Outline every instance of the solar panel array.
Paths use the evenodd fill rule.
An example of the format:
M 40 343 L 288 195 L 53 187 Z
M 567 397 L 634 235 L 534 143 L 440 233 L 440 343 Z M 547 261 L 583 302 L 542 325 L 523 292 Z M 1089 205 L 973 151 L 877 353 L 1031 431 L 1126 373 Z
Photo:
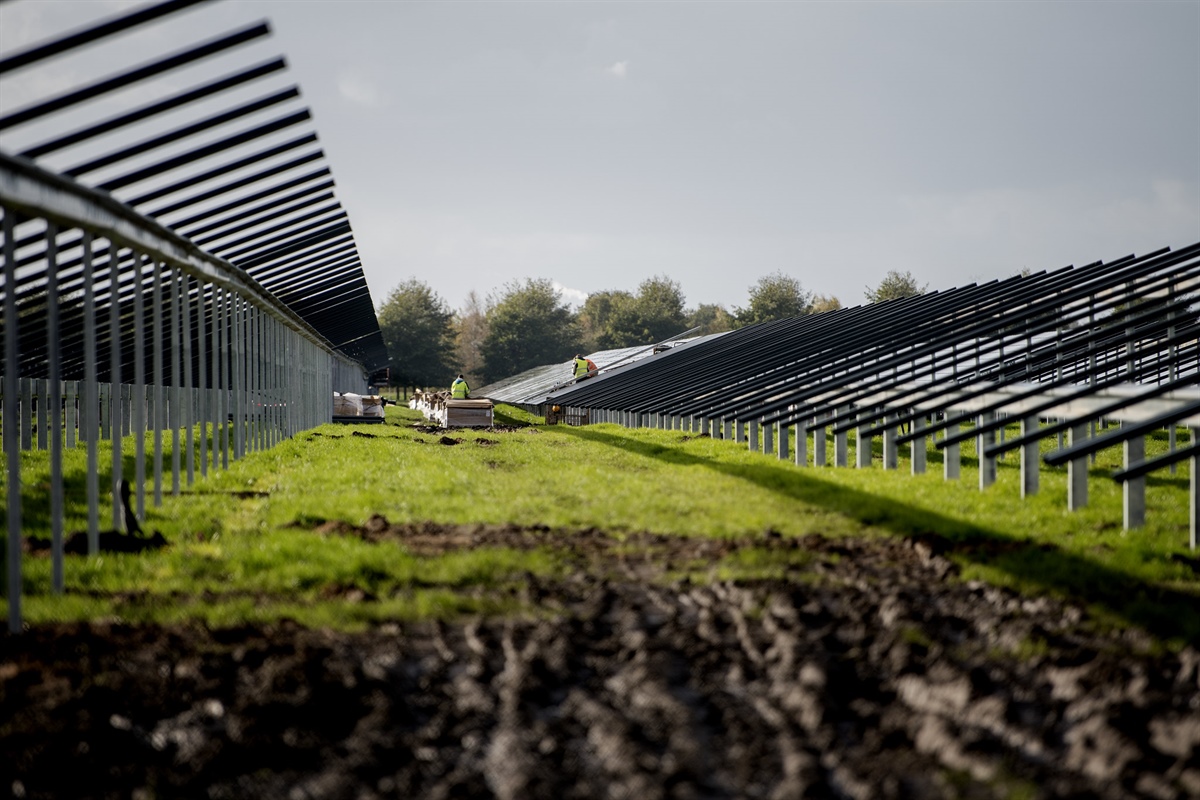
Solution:
M 538 366 L 474 390 L 476 396 L 521 407 L 531 411 L 540 410 L 544 400 L 550 393 L 574 382 L 574 359 L 566 362 Z M 692 339 L 673 337 L 663 342 L 652 345 L 610 349 L 583 354 L 597 365 L 597 374 L 606 374 L 615 369 L 619 369 L 653 355 L 656 351 L 677 346 L 681 346 Z
M 1179 249 L 1021 276 L 907 298 L 756 325 L 670 351 L 598 379 L 550 393 L 544 401 L 586 413 L 591 420 L 691 430 L 748 441 L 753 448 L 763 446 L 802 464 L 826 465 L 825 429 L 832 431 L 835 466 L 848 466 L 848 432 L 857 431 L 857 467 L 871 466 L 870 438 L 883 436 L 883 467 L 896 468 L 898 445 L 911 441 L 913 471 L 924 471 L 927 441 L 943 452 L 946 478 L 959 477 L 958 443 L 973 437 L 979 446 L 981 489 L 995 481 L 995 457 L 1014 449 L 1023 454 L 1022 492 L 1037 492 L 1037 441 L 1068 432 L 1073 442 L 1044 457 L 1050 464 L 1069 464 L 1072 508 L 1086 504 L 1086 457 L 1104 447 L 1125 443 L 1127 464 L 1115 477 L 1126 485 L 1125 526 L 1140 526 L 1144 515 L 1144 474 L 1196 455 L 1195 444 L 1146 463 L 1142 447 L 1146 432 L 1167 427 L 1174 438 L 1176 425 L 1200 426 L 1200 328 L 1195 307 L 1200 277 L 1200 243 Z M 1000 442 L 1005 426 L 1016 419 L 1023 423 L 1022 436 Z M 1091 439 L 1098 420 L 1121 422 L 1121 427 Z
M 100 191 L 241 271 L 294 312 L 336 350 L 374 371 L 387 365 L 387 356 L 349 221 L 334 192 L 334 182 L 298 87 L 287 81 L 285 59 L 267 48 L 268 23 L 261 20 L 183 47 L 175 44 L 179 29 L 205 10 L 200 0 L 172 0 L 102 22 L 0 59 L 0 91 L 9 98 L 27 96 L 26 88 L 70 83 L 0 114 L 5 169 L 20 171 L 22 160 Z M 160 53 L 146 62 L 128 65 L 127 36 L 167 22 L 177 26 L 155 42 Z M 47 255 L 40 231 L 21 231 L 15 243 L 20 269 L 43 263 Z M 45 293 L 44 275 L 37 269 L 21 269 L 16 285 L 19 304 L 28 305 Z M 78 259 L 61 262 L 59 291 L 69 296 L 81 291 Z M 36 368 L 42 343 L 31 328 L 22 343 L 22 375 Z M 61 68 L 75 55 L 89 66 L 102 63 L 109 70 L 98 76 Z M 60 251 L 77 245 L 81 233 L 58 241 Z
M 148 492 L 159 506 L 165 487 L 177 494 L 185 481 L 331 418 L 333 391 L 365 391 L 370 373 L 387 365 L 387 355 L 346 212 L 336 198 L 331 173 L 297 86 L 286 82 L 286 61 L 267 47 L 268 23 L 259 21 L 207 35 L 219 20 L 206 16 L 217 5 L 194 0 L 170 0 L 85 26 L 0 58 L 0 190 L 4 372 L 0 390 L 6 467 L 6 568 L 10 630 L 19 630 L 23 504 L 32 502 L 21 479 L 21 450 L 49 450 L 50 473 L 46 500 L 38 493 L 39 517 L 48 498 L 54 589 L 63 591 L 63 523 L 78 500 L 64 497 L 63 450 L 86 446 L 87 550 L 99 551 L 101 484 L 117 532 L 126 527 L 126 511 L 144 520 Z M 112 464 L 99 464 L 99 441 L 108 440 Z M 132 469 L 126 467 L 121 447 L 132 436 Z M 123 481 L 132 487 L 129 510 L 120 496 Z

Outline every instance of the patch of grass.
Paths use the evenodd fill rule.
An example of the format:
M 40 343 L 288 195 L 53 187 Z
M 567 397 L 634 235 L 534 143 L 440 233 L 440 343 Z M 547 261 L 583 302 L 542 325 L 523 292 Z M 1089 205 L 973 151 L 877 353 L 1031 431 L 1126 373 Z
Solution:
M 31 620 L 113 613 L 113 598 L 143 595 L 160 599 L 158 615 L 208 615 L 207 606 L 224 608 L 219 619 L 234 619 L 247 602 L 231 594 L 254 591 L 272 598 L 264 607 L 250 603 L 254 617 L 284 612 L 283 602 L 338 608 L 349 624 L 404 597 L 429 613 L 458 608 L 453 602 L 416 599 L 504 586 L 523 570 L 551 574 L 563 568 L 551 554 L 481 550 L 436 557 L 415 557 L 399 547 L 313 533 L 327 519 L 360 526 L 377 513 L 394 522 L 485 523 L 736 538 L 772 529 L 786 536 L 937 536 L 968 576 L 1032 592 L 1052 592 L 1084 603 L 1115 624 L 1135 622 L 1176 641 L 1200 641 L 1200 621 L 1192 611 L 1200 593 L 1200 582 L 1187 548 L 1187 464 L 1147 481 L 1148 525 L 1136 531 L 1121 531 L 1121 488 L 1107 477 L 1121 460 L 1116 448 L 1100 453 L 1092 470 L 1088 508 L 1066 512 L 1066 471 L 1042 467 L 1040 493 L 1020 499 L 1018 459 L 1013 454 L 998 464 L 996 484 L 980 492 L 973 441 L 962 444 L 962 479 L 943 481 L 937 451 L 927 442 L 930 473 L 911 477 L 906 457 L 895 471 L 872 469 L 800 468 L 730 441 L 659 430 L 628 430 L 615 425 L 547 426 L 517 408 L 499 406 L 498 423 L 526 426 L 513 431 L 462 430 L 422 433 L 420 412 L 389 405 L 386 425 L 324 425 L 211 473 L 176 497 L 167 489 L 161 508 L 147 500 L 146 530 L 160 529 L 174 546 L 156 554 L 67 559 L 68 595 L 49 594 L 49 559 L 25 558 L 26 612 Z M 23 506 L 27 534 L 48 535 L 48 468 L 45 453 L 22 453 Z M 86 525 L 86 460 L 81 446 L 66 455 L 68 532 Z M 785 575 L 796 566 L 778 554 L 750 551 L 718 565 L 732 579 Z M 371 604 L 320 600 L 329 586 L 356 587 L 380 599 Z M 109 487 L 107 443 L 101 443 L 99 486 Z M 1165 436 L 1148 438 L 1148 456 L 1166 450 Z M 132 475 L 132 438 L 123 444 L 126 475 Z M 111 511 L 101 507 L 102 527 L 110 527 Z M 95 607 L 79 601 L 80 595 L 98 599 Z M 210 596 L 211 602 L 178 602 Z
M 693 568 L 693 577 L 705 576 L 721 581 L 773 580 L 782 580 L 811 563 L 814 557 L 811 552 L 803 550 L 775 550 L 763 548 L 744 548 L 738 550 L 706 569 Z
M 514 425 L 519 426 L 541 424 L 545 424 L 545 418 L 512 405 L 497 403 L 493 409 L 493 422 L 497 425 Z
M 903 625 L 900 630 L 900 639 L 910 645 L 927 650 L 933 645 L 933 640 L 919 626 L 913 625 Z

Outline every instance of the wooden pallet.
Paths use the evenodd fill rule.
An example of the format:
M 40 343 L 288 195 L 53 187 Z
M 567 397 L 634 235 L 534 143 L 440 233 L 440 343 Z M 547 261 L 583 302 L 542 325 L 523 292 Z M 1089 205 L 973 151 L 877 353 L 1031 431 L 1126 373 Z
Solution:
M 473 400 L 455 400 L 451 399 L 445 401 L 444 418 L 441 422 L 445 428 L 459 427 L 491 427 L 493 423 L 493 402 L 485 399 Z

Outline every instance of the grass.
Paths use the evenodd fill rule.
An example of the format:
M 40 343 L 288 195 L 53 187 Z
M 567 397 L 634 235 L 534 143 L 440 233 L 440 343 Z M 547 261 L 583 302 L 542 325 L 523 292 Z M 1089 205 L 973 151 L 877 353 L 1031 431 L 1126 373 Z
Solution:
M 554 552 L 483 548 L 438 556 L 416 556 L 398 545 L 375 545 L 311 530 L 326 519 L 360 525 L 377 513 L 393 522 L 492 523 L 699 536 L 747 536 L 771 530 L 787 535 L 940 537 L 968 579 L 981 579 L 1029 592 L 1050 592 L 1083 602 L 1110 624 L 1142 624 L 1173 646 L 1200 639 L 1200 623 L 1193 611 L 1200 591 L 1188 542 L 1187 467 L 1150 477 L 1147 491 L 1148 525 L 1136 531 L 1121 530 L 1121 488 L 1107 477 L 1121 459 L 1116 447 L 1099 455 L 1092 471 L 1088 508 L 1067 512 L 1065 469 L 1042 468 L 1041 493 L 1022 501 L 1016 455 L 999 462 L 996 484 L 980 492 L 973 443 L 962 445 L 962 479 L 948 482 L 941 478 L 940 453 L 929 447 L 929 473 L 911 477 L 905 446 L 898 471 L 881 470 L 878 452 L 872 469 L 802 469 L 729 441 L 605 424 L 575 428 L 548 425 L 518 409 L 499 406 L 496 423 L 527 426 L 512 432 L 459 430 L 443 434 L 460 443 L 414 429 L 419 413 L 390 406 L 385 425 L 324 425 L 201 478 L 177 497 L 170 494 L 169 477 L 161 508 L 147 500 L 146 530 L 161 530 L 173 546 L 150 554 L 67 558 L 66 595 L 51 592 L 49 558 L 26 557 L 24 614 L 30 622 L 105 616 L 134 620 L 200 618 L 214 625 L 292 617 L 310 624 L 356 627 L 376 620 L 451 615 L 464 612 L 509 613 L 518 607 L 512 596 L 526 572 L 557 575 L 569 568 Z M 27 535 L 48 535 L 48 464 L 44 453 L 22 453 L 23 503 Z M 742 580 L 793 574 L 798 565 L 752 549 L 716 566 L 716 576 Z M 66 453 L 67 531 L 86 527 L 84 449 Z M 101 443 L 101 487 L 109 486 L 107 443 Z M 1147 441 L 1148 456 L 1166 450 L 1165 434 Z M 123 442 L 126 475 L 132 474 L 132 439 Z M 102 508 L 101 527 L 110 527 L 110 514 Z

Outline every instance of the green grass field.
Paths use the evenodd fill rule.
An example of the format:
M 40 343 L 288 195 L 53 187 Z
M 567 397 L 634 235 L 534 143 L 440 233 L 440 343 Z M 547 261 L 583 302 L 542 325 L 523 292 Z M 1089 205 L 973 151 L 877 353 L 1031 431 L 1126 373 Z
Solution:
M 878 453 L 871 469 L 800 468 L 731 442 L 660 430 L 628 430 L 614 425 L 548 426 L 511 407 L 498 407 L 496 421 L 527 426 L 514 431 L 452 431 L 453 447 L 415 428 L 419 413 L 392 406 L 385 425 L 326 425 L 237 462 L 171 497 L 169 477 L 160 509 L 147 502 L 146 530 L 161 530 L 172 546 L 138 555 L 67 556 L 65 594 L 51 592 L 51 559 L 42 555 L 25 556 L 23 614 L 30 623 L 103 617 L 164 622 L 197 617 L 219 626 L 292 618 L 308 624 L 352 628 L 380 620 L 521 611 L 518 590 L 528 572 L 554 577 L 572 568 L 558 549 L 528 552 L 488 547 L 434 556 L 416 556 L 399 545 L 370 543 L 313 530 L 330 519 L 360 526 L 376 513 L 393 522 L 504 523 L 560 529 L 567 548 L 571 530 L 599 528 L 617 535 L 640 531 L 685 536 L 746 537 L 773 530 L 783 535 L 931 537 L 945 543 L 964 580 L 981 579 L 1031 593 L 1049 592 L 1085 603 L 1106 624 L 1142 624 L 1170 646 L 1200 639 L 1198 562 L 1188 548 L 1186 466 L 1148 478 L 1146 527 L 1122 531 L 1120 486 L 1107 477 L 1121 459 L 1116 449 L 1102 453 L 1093 468 L 1088 509 L 1067 512 L 1065 469 L 1042 468 L 1041 492 L 1021 500 L 1015 454 L 1000 462 L 996 484 L 981 493 L 972 443 L 964 443 L 961 480 L 943 481 L 939 453 L 930 446 L 928 474 L 911 477 L 905 448 L 897 471 L 883 471 Z M 45 453 L 22 453 L 25 535 L 48 536 L 48 465 Z M 66 453 L 67 532 L 86 527 L 85 456 L 82 447 Z M 107 443 L 102 443 L 100 486 L 109 486 Z M 1166 450 L 1166 433 L 1147 441 L 1148 456 Z M 124 441 L 126 474 L 132 474 L 132 440 Z M 736 564 L 714 564 L 715 574 L 740 574 Z M 101 527 L 110 528 L 110 514 L 102 501 Z

